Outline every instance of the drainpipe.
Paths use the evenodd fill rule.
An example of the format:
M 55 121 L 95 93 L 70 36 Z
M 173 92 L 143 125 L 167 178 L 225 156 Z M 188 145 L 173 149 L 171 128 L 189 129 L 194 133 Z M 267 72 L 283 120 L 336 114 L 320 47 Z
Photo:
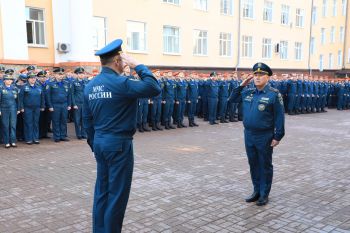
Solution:
M 310 44 L 311 46 L 312 30 L 313 27 L 312 22 L 313 6 L 314 0 L 312 0 L 311 3 L 311 15 L 310 22 L 309 43 L 308 61 L 308 65 L 309 73 L 310 77 L 312 74 L 312 68 L 310 62 L 311 64 L 311 48 Z
M 239 5 L 238 9 L 239 7 L 238 20 L 238 32 L 237 49 L 237 62 L 235 68 L 236 73 L 238 71 L 238 67 L 240 62 L 240 50 L 241 34 L 240 36 L 241 32 L 241 0 L 239 0 Z
M 348 23 L 349 17 L 348 19 L 349 15 L 348 16 L 349 8 L 349 0 L 347 0 L 346 3 L 347 4 L 346 11 L 345 28 L 344 36 L 343 49 L 343 54 L 342 65 L 342 69 L 345 69 L 346 53 L 347 53 L 346 48 L 347 35 L 348 29 Z M 350 56 L 349 54 L 348 56 Z

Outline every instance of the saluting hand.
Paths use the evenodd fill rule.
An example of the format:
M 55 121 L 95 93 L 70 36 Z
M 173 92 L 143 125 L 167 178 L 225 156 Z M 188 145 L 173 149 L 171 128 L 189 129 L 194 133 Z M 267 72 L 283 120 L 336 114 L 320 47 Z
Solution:
M 278 141 L 274 139 L 273 139 L 271 143 L 271 147 L 276 147 L 279 143 L 279 141 Z
M 133 69 L 138 65 L 141 64 L 132 57 L 124 53 L 123 53 L 121 54 L 120 55 L 120 56 L 124 65 L 128 65 L 129 67 Z
M 247 86 L 254 77 L 254 75 L 253 74 L 249 74 L 247 78 L 244 79 L 240 85 L 241 86 L 245 87 L 246 86 Z

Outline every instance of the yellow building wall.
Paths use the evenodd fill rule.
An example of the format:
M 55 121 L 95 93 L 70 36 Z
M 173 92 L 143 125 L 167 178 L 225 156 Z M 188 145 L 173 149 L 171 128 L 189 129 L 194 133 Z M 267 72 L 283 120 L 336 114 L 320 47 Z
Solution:
M 45 21 L 45 26 L 46 46 L 42 47 L 28 46 L 29 62 L 39 65 L 53 65 L 55 62 L 55 54 L 54 41 L 53 28 L 52 5 L 52 0 L 25 0 L 26 7 L 30 7 L 44 9 L 45 15 L 44 17 Z
M 193 1 L 181 1 L 180 6 L 164 3 L 160 0 L 138 1 L 129 1 L 117 0 L 113 2 L 116 6 L 121 6 L 116 14 L 116 7 L 111 7 L 110 0 L 94 0 L 94 16 L 107 17 L 107 24 L 108 30 L 107 41 L 109 42 L 116 38 L 121 38 L 125 41 L 124 50 L 126 49 L 127 20 L 146 22 L 147 40 L 147 50 L 145 54 L 139 54 L 135 53 L 134 56 L 142 62 L 148 65 L 171 66 L 186 66 L 209 67 L 233 67 L 237 64 L 235 55 L 237 39 L 238 7 L 235 6 L 233 16 L 220 15 L 220 1 L 209 1 L 208 10 L 207 12 L 194 9 Z M 175 26 L 180 28 L 180 55 L 163 55 L 163 25 Z M 193 29 L 208 30 L 208 56 L 193 56 Z M 220 32 L 231 33 L 233 43 L 232 53 L 232 57 L 219 57 L 219 38 Z
M 0 36 L 0 59 L 4 59 L 3 48 L 3 41 L 2 36 Z M 0 16 L 0 35 L 2 35 L 3 31 L 2 33 L 2 21 Z M 1 11 L 0 13 L 1 15 Z
M 322 11 L 323 1 L 315 0 L 313 5 L 317 7 L 317 20 L 315 25 L 313 25 L 312 31 L 312 35 L 315 39 L 315 53 L 311 57 L 311 64 L 314 69 L 319 69 L 320 55 L 323 55 L 323 64 L 324 69 L 329 70 L 329 53 L 333 54 L 333 66 L 331 70 L 337 70 L 342 68 L 342 65 L 338 66 L 338 52 L 339 50 L 343 51 L 343 47 L 344 43 L 340 39 L 340 26 L 344 27 L 344 34 L 345 32 L 345 16 L 342 16 L 342 8 L 341 1 L 337 1 L 337 13 L 335 17 L 333 15 L 333 1 L 328 1 L 327 12 L 326 17 L 322 17 Z M 325 28 L 325 44 L 321 45 L 321 28 Z M 335 28 L 335 42 L 331 44 L 331 29 L 333 25 Z
M 345 49 L 344 54 L 345 52 L 344 60 L 345 58 L 344 63 L 345 69 L 350 69 L 350 36 L 350 5 L 350 1 L 348 0 L 347 11 L 348 18 L 347 19 L 347 31 L 345 37 Z

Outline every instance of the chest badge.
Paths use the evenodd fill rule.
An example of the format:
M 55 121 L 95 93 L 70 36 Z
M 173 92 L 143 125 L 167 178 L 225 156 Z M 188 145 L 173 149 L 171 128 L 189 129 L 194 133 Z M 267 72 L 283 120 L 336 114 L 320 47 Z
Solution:
M 265 105 L 263 104 L 259 104 L 258 107 L 259 112 L 260 111 L 264 111 L 265 109 Z

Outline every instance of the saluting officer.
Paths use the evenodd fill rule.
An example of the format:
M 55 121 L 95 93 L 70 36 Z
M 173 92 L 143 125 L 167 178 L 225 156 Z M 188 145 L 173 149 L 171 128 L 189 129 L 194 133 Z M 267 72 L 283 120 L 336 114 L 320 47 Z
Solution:
M 12 84 L 14 79 L 11 75 L 5 74 L 3 78 L 4 82 L 3 86 L 0 90 L 0 113 L 3 132 L 3 141 L 5 145 L 5 148 L 17 147 L 16 142 L 16 132 L 17 114 L 19 114 L 19 110 L 20 108 L 18 99 L 19 90 Z
M 88 142 L 95 155 L 97 163 L 97 176 L 95 189 L 93 215 L 93 233 L 117 232 L 121 232 L 125 212 L 130 192 L 134 162 L 132 141 L 136 126 L 137 98 L 150 98 L 160 94 L 161 89 L 157 81 L 147 67 L 139 63 L 135 60 L 127 55 L 121 53 L 121 48 L 122 40 L 117 39 L 98 51 L 95 55 L 100 56 L 102 67 L 101 73 L 88 83 L 84 92 L 83 120 L 87 130 L 88 138 Z M 140 78 L 139 80 L 129 79 L 128 77 L 122 76 L 124 64 L 135 70 Z
M 67 118 L 68 112 L 71 108 L 71 94 L 70 87 L 69 83 L 63 81 L 64 75 L 64 68 L 57 68 L 52 71 L 55 73 L 55 79 L 46 86 L 47 99 L 48 107 L 49 105 L 49 110 L 52 114 L 52 122 L 53 138 L 56 143 L 63 141 L 70 141 L 67 138 Z
M 27 74 L 28 82 L 23 86 L 19 96 L 20 100 L 21 112 L 23 112 L 24 120 L 24 137 L 26 144 L 30 145 L 34 143 L 35 144 L 39 144 L 39 123 L 40 111 L 44 111 L 45 102 L 44 97 L 45 99 L 44 93 L 41 87 L 36 82 L 38 75 L 31 71 Z
M 274 147 L 278 145 L 285 133 L 284 128 L 284 114 L 283 99 L 278 90 L 269 86 L 268 82 L 269 78 L 272 74 L 270 67 L 263 63 L 256 63 L 253 68 L 254 76 L 252 75 L 243 81 L 238 88 L 234 89 L 230 97 L 230 101 L 242 98 L 243 110 L 243 119 L 245 142 L 246 151 L 249 163 L 251 177 L 254 188 L 252 195 L 246 199 L 246 202 L 252 202 L 256 201 L 258 206 L 264 205 L 268 203 L 268 198 L 271 188 L 273 174 L 272 155 Z M 255 87 L 243 90 L 254 77 Z
M 77 79 L 73 81 L 72 86 L 72 104 L 74 111 L 73 115 L 74 117 L 75 130 L 76 136 L 79 140 L 84 139 L 86 139 L 86 134 L 82 119 L 83 96 L 84 90 L 86 85 L 88 81 L 84 78 L 84 72 L 85 72 L 84 68 L 80 67 L 79 67 L 74 70 L 74 72 L 77 76 Z

